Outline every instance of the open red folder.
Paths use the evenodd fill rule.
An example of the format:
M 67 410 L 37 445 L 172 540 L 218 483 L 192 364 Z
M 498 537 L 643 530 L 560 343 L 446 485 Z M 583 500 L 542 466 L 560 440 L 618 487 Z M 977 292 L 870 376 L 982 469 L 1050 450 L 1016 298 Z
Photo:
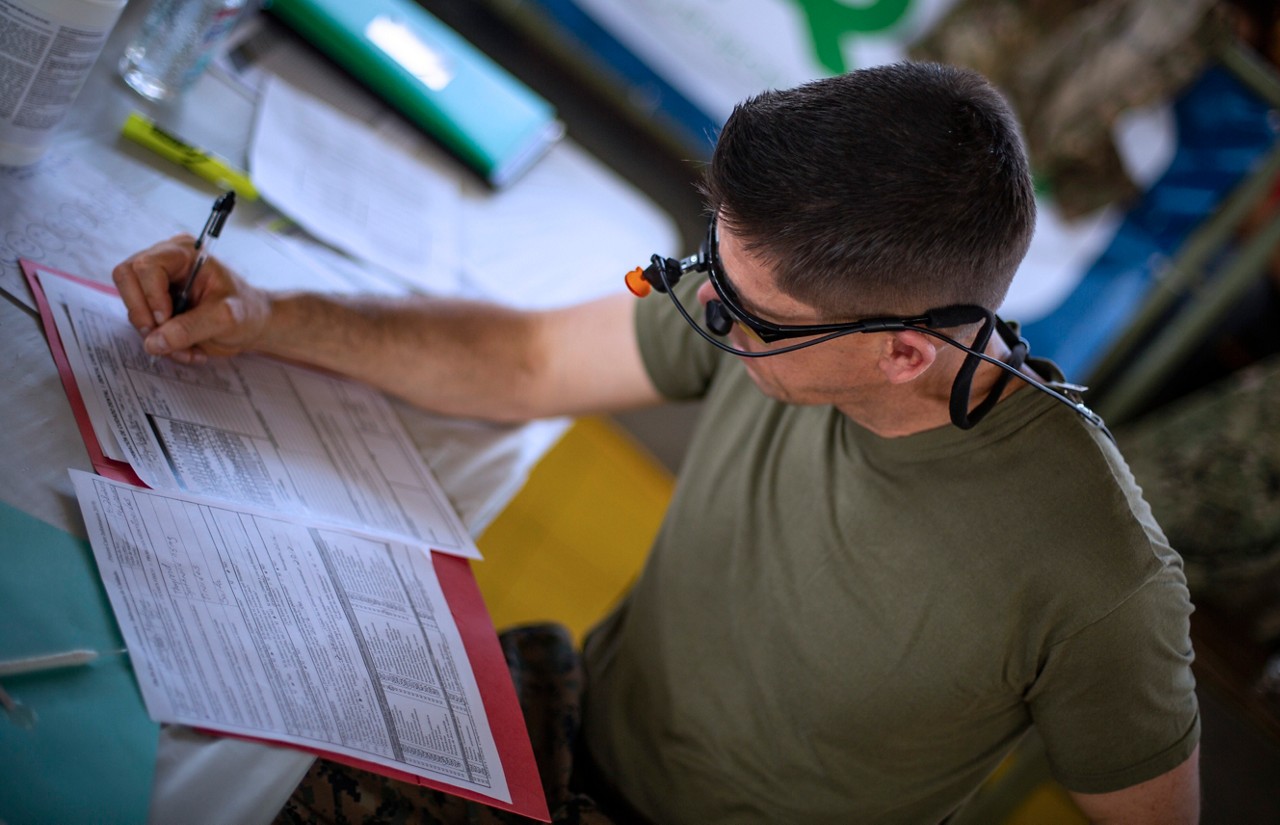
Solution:
M 323 758 L 392 777 L 411 784 L 421 785 L 539 820 L 551 821 L 524 721 L 501 647 L 467 559 L 432 551 L 433 566 L 464 644 L 479 689 L 512 799 L 510 803 L 452 785 L 339 754 L 303 748 Z M 106 478 L 146 487 L 128 464 L 106 457 L 93 431 L 88 411 L 77 385 L 40 280 L 45 277 L 62 277 L 112 295 L 114 288 L 29 261 L 19 261 L 39 310 L 49 346 L 94 469 Z M 297 746 L 263 739 L 274 745 Z

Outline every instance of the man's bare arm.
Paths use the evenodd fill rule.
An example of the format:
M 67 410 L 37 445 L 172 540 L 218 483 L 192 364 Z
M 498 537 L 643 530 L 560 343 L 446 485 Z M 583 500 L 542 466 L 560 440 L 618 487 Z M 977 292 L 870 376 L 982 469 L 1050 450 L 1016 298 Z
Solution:
M 114 279 L 148 352 L 188 363 L 247 350 L 276 355 L 350 376 L 436 412 L 505 421 L 629 408 L 660 400 L 642 365 L 634 334 L 633 299 L 622 293 L 573 307 L 529 313 L 478 302 L 422 298 L 349 297 L 306 293 L 273 294 L 254 288 L 211 258 L 197 285 L 192 309 L 173 318 L 168 293 L 169 284 L 181 278 L 191 259 L 191 239 L 179 236 L 132 257 L 114 269 Z
M 1199 751 L 1198 745 L 1190 757 L 1180 765 L 1166 773 L 1132 787 L 1109 793 L 1097 794 L 1071 793 L 1073 800 L 1090 821 L 1099 825 L 1194 825 L 1199 821 L 1200 805 L 1200 788 L 1198 763 Z

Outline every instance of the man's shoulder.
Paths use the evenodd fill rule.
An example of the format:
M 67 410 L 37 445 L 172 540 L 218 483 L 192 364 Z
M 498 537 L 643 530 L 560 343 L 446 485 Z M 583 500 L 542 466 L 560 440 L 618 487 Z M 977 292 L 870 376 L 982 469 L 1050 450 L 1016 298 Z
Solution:
M 998 522 L 992 525 L 992 543 L 1011 577 L 1021 577 L 1033 599 L 1060 606 L 1073 622 L 1085 622 L 1107 612 L 1155 579 L 1184 583 L 1180 557 L 1170 545 L 1119 450 L 1104 432 L 1060 404 L 1036 399 L 1037 411 L 1024 418 L 1024 425 L 988 456 L 990 462 L 980 477 L 988 513 L 997 513 Z

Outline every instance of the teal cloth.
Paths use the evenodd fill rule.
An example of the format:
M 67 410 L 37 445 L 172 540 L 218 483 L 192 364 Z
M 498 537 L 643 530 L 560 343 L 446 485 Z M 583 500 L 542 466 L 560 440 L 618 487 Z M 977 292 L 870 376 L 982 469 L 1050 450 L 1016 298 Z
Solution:
M 23 730 L 0 711 L 0 819 L 8 825 L 61 822 L 135 823 L 146 821 L 155 768 L 159 726 L 148 717 L 127 656 L 109 654 L 124 647 L 88 543 L 0 502 L 0 660 L 85 648 L 107 654 L 88 665 L 47 672 L 5 677 L 0 684 L 13 697 L 36 712 L 35 726 Z

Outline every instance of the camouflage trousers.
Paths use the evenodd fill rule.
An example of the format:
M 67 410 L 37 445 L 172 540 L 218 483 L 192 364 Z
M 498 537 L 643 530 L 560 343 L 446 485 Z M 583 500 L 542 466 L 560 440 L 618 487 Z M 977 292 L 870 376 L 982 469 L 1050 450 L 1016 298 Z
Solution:
M 553 821 L 567 825 L 612 825 L 611 821 L 589 796 L 571 790 L 575 745 L 580 724 L 582 673 L 580 658 L 567 631 L 557 625 L 536 625 L 512 629 L 500 635 L 500 642 L 516 688 Z M 501 811 L 434 790 L 393 780 L 384 776 L 318 759 L 276 819 L 275 823 L 364 823 L 368 825 L 389 825 L 401 823 L 492 825 L 535 822 L 528 818 Z
M 1257 641 L 1268 644 L 1280 641 L 1280 356 L 1270 356 L 1147 416 L 1117 433 L 1119 444 L 1156 517 L 1173 546 L 1182 555 L 1193 599 L 1225 606 L 1234 614 L 1246 617 Z

